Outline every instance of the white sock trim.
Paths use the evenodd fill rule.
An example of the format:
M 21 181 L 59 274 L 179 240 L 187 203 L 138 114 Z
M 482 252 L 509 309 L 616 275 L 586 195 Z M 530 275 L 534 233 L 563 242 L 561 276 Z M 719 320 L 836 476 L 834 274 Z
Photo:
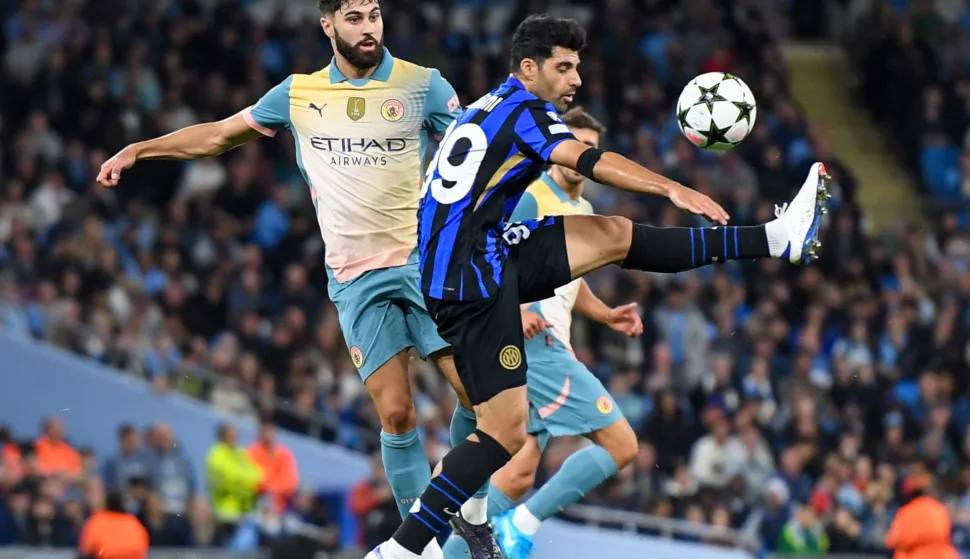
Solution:
M 779 258 L 782 256 L 789 244 L 789 234 L 785 222 L 780 219 L 775 219 L 765 224 L 765 229 L 770 253 L 772 257 Z
M 487 523 L 487 497 L 473 497 L 462 505 L 461 510 L 462 517 L 468 522 L 475 525 L 481 525 Z
M 385 559 L 420 559 L 420 556 L 413 553 L 406 549 L 402 545 L 392 538 L 380 547 L 381 551 L 385 556 Z
M 543 522 L 530 512 L 525 505 L 520 505 L 515 510 L 512 521 L 516 528 L 529 536 L 534 536 Z

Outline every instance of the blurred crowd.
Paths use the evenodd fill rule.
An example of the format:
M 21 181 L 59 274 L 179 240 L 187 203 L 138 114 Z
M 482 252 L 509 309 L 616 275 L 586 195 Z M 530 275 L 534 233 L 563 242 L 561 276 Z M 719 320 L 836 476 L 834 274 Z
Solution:
M 154 548 L 223 546 L 238 550 L 262 548 L 278 549 L 282 555 L 333 551 L 339 547 L 338 533 L 324 503 L 310 489 L 298 487 L 298 476 L 291 452 L 275 440 L 275 426 L 263 423 L 257 440 L 244 448 L 238 440 L 234 426 L 222 425 L 206 458 L 204 480 L 197 479 L 191 459 L 180 450 L 171 428 L 163 423 L 152 424 L 142 431 L 129 424 L 119 426 L 117 452 L 99 458 L 88 448 L 74 448 L 62 419 L 55 417 L 45 420 L 38 439 L 20 440 L 6 427 L 0 429 L 0 546 L 75 547 L 85 556 L 111 558 L 114 544 L 143 541 Z
M 788 95 L 787 75 L 774 32 L 788 25 L 783 3 L 754 0 L 615 0 L 594 4 L 535 0 L 393 1 L 384 6 L 388 46 L 396 56 L 441 69 L 467 105 L 506 74 L 509 32 L 525 14 L 546 11 L 578 18 L 590 29 L 579 102 L 608 126 L 606 146 L 723 201 L 738 225 L 764 222 L 801 182 L 811 161 L 822 159 L 836 179 L 824 257 L 817 266 L 797 270 L 781 262 L 737 263 L 669 277 L 606 270 L 590 278 L 594 290 L 611 305 L 637 301 L 645 314 L 645 335 L 631 342 L 582 319 L 574 327 L 576 354 L 605 382 L 642 439 L 640 455 L 633 465 L 585 501 L 722 527 L 754 527 L 764 548 L 805 552 L 879 551 L 907 479 L 928 475 L 952 514 L 955 541 L 970 547 L 970 306 L 970 238 L 958 214 L 945 215 L 932 231 L 906 227 L 867 236 L 855 200 L 856 182 Z M 335 310 L 327 298 L 322 246 L 289 134 L 245 146 L 217 160 L 139 163 L 113 191 L 94 187 L 92 180 L 105 157 L 128 143 L 240 111 L 291 72 L 310 72 L 327 64 L 331 51 L 318 27 L 316 6 L 273 0 L 62 1 L 0 0 L 3 64 L 0 85 L 0 325 L 15 335 L 43 340 L 148 379 L 160 390 L 179 390 L 210 401 L 220 410 L 272 420 L 284 428 L 370 452 L 379 423 L 342 341 Z M 912 137 L 955 140 L 954 119 L 931 110 L 934 95 L 953 100 L 927 77 L 950 66 L 932 62 L 927 41 L 959 41 L 922 18 L 927 0 L 876 5 L 874 18 L 915 43 L 893 43 L 899 65 L 873 53 L 873 70 L 885 72 L 865 98 L 877 113 L 932 132 Z M 706 71 L 732 71 L 749 83 L 759 100 L 758 125 L 744 145 L 721 156 L 695 149 L 680 136 L 670 110 L 684 82 Z M 413 361 L 414 390 L 422 434 L 432 463 L 446 451 L 453 398 L 432 366 Z M 45 499 L 53 481 L 28 492 L 21 483 L 1 485 L 0 504 L 48 513 L 55 501 L 62 527 L 43 536 L 69 538 L 100 491 L 98 484 L 72 499 Z M 697 225 L 658 199 L 636 198 L 590 184 L 586 194 L 597 211 L 661 225 Z M 397 522 L 379 472 L 351 495 L 368 541 Z M 194 484 L 177 534 L 186 541 L 205 543 L 203 503 Z M 549 448 L 540 478 L 552 474 L 578 442 L 568 439 Z M 145 499 L 145 510 L 167 510 L 164 493 Z M 868 23 L 859 41 L 886 42 Z M 95 462 L 81 453 L 81 472 Z
M 950 0 L 899 0 L 876 2 L 853 1 L 849 6 L 853 26 L 849 42 L 859 73 L 859 95 L 878 119 L 895 131 L 887 145 L 896 151 L 918 175 L 926 192 L 935 196 L 942 206 L 960 206 L 970 199 L 970 58 L 970 7 L 965 2 Z

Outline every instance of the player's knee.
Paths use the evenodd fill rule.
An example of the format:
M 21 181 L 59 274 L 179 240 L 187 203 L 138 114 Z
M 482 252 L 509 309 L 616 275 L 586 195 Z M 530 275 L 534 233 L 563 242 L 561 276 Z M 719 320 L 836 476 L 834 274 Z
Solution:
M 596 223 L 598 230 L 598 237 L 603 240 L 603 246 L 614 249 L 619 254 L 625 255 L 629 248 L 632 237 L 633 223 L 630 219 L 624 217 L 612 216 L 597 216 Z
M 511 497 L 518 498 L 525 494 L 534 486 L 535 482 L 536 473 L 534 469 L 528 468 L 521 464 L 514 464 L 514 462 L 509 464 L 512 468 L 507 478 L 508 488 L 507 494 Z
M 494 438 L 508 451 L 510 455 L 515 455 L 525 444 L 528 438 L 527 429 L 527 414 L 522 414 L 521 418 L 518 414 L 511 413 L 497 421 Z M 481 420 L 479 424 L 481 426 Z
M 385 400 L 377 404 L 377 410 L 381 420 L 383 431 L 393 434 L 403 434 L 413 430 L 416 426 L 416 412 L 412 402 L 402 399 L 396 399 L 392 400 Z
M 607 450 L 613 458 L 619 469 L 622 469 L 634 461 L 638 452 L 638 441 L 631 427 L 618 432 L 611 442 L 610 446 Z

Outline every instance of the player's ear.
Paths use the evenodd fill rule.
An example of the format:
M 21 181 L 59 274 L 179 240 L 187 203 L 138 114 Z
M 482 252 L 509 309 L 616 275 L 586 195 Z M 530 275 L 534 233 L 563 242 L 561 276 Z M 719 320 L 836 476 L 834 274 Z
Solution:
M 331 18 L 326 16 L 322 16 L 320 20 L 321 26 L 325 34 L 328 38 L 333 39 L 333 22 Z
M 534 79 L 539 71 L 538 63 L 534 59 L 528 58 L 524 58 L 519 65 L 519 70 L 522 76 L 530 80 Z

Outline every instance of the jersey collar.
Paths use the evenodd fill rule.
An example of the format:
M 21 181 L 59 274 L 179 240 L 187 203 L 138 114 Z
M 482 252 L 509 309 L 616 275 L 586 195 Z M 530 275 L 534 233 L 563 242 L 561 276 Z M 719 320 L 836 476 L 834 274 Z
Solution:
M 371 76 L 365 79 L 351 79 L 344 76 L 337 66 L 335 57 L 331 59 L 330 70 L 330 83 L 334 84 L 347 81 L 355 85 L 360 84 L 361 82 L 365 83 L 370 80 L 375 80 L 383 82 L 387 82 L 391 74 L 393 68 L 394 60 L 386 46 L 383 50 L 383 55 L 381 61 Z
M 525 90 L 526 89 L 524 85 L 511 73 L 505 83 L 507 86 L 514 87 Z
M 572 199 L 552 178 L 546 171 L 541 176 L 541 180 L 545 183 L 558 198 L 561 202 L 573 205 L 580 205 L 580 199 Z

